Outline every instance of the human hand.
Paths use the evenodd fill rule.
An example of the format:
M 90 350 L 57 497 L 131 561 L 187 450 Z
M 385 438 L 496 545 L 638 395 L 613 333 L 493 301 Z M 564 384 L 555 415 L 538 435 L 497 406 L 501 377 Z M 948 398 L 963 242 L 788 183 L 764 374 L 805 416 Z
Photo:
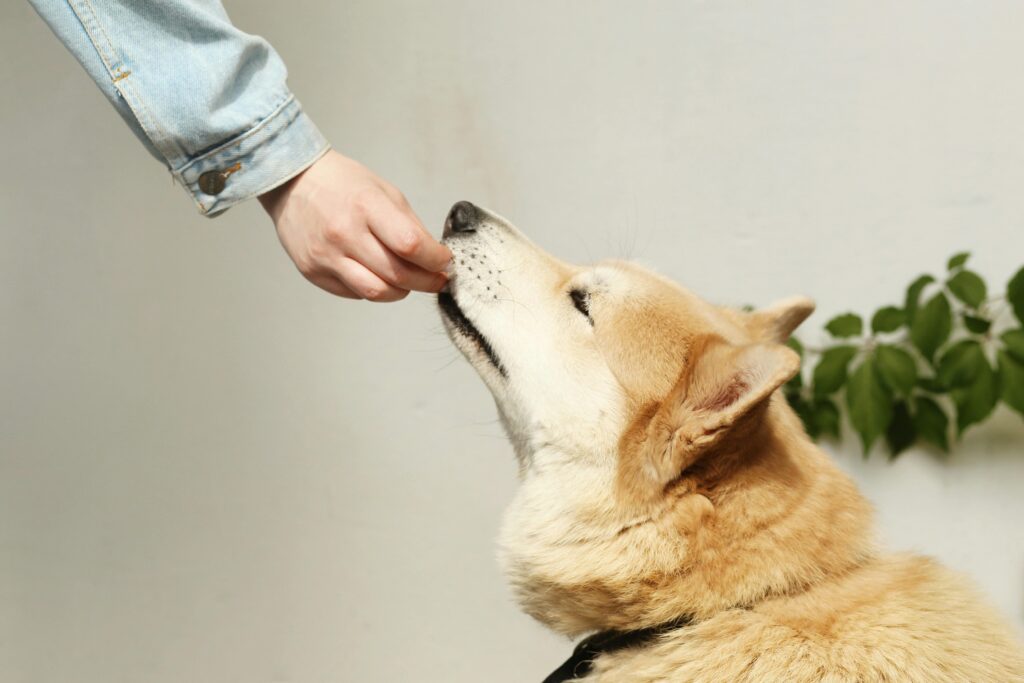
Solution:
M 331 150 L 294 179 L 258 197 L 262 206 L 273 219 L 281 243 L 303 276 L 322 289 L 342 297 L 383 302 L 401 300 L 412 290 L 436 293 L 447 280 L 443 272 L 451 258 L 451 252 L 427 232 L 400 192 L 394 187 L 357 162 Z

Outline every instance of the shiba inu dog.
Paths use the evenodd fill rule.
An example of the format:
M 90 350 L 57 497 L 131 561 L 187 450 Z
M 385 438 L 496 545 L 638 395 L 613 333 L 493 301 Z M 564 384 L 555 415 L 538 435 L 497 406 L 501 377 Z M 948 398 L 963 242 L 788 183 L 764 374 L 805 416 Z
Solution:
M 521 484 L 507 513 L 500 539 L 501 561 L 524 611 L 569 637 L 595 633 L 548 681 L 732 683 L 1005 683 L 1024 680 L 1024 653 L 1016 635 L 961 577 L 923 557 L 885 553 L 873 543 L 871 509 L 853 483 L 809 438 L 777 389 L 799 370 L 799 358 L 784 342 L 813 309 L 811 300 L 796 297 L 750 313 L 713 306 L 666 279 L 628 262 L 607 262 L 586 268 L 567 264 L 540 250 L 504 219 L 464 201 L 451 209 L 443 236 L 454 256 L 449 289 L 438 296 L 448 334 L 490 388 L 518 459 Z

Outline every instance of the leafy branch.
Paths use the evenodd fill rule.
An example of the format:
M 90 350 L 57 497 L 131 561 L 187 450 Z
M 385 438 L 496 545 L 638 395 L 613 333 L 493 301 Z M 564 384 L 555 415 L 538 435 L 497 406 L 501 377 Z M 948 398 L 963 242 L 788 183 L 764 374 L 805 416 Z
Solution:
M 988 418 L 1000 400 L 1024 416 L 1024 288 L 1024 267 L 1009 281 L 1004 295 L 989 298 L 987 284 L 977 273 L 966 268 L 969 253 L 963 251 L 949 259 L 945 279 L 941 281 L 931 275 L 921 275 L 908 286 L 902 306 L 883 306 L 871 316 L 869 333 L 861 316 L 851 312 L 836 316 L 825 325 L 831 342 L 822 348 L 805 347 L 796 337 L 788 342 L 801 356 L 803 368 L 784 388 L 785 396 L 802 420 L 811 438 L 841 437 L 840 405 L 845 404 L 850 424 L 860 437 L 865 456 L 879 439 L 884 436 L 892 459 L 919 441 L 949 452 L 951 431 L 958 439 L 967 428 Z M 955 430 L 951 429 L 951 415 L 955 417 Z

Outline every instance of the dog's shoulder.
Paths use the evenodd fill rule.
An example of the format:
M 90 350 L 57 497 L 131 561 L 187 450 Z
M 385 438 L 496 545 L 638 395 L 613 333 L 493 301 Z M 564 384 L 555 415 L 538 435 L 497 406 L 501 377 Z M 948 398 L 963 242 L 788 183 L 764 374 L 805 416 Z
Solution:
M 825 582 L 802 594 L 772 598 L 752 609 L 732 609 L 673 632 L 648 647 L 615 653 L 598 659 L 588 683 L 624 683 L 663 681 L 761 683 L 772 681 L 803 683 L 869 681 L 955 683 L 982 681 L 1024 683 L 1024 663 L 1016 637 L 978 595 L 966 579 L 927 558 L 905 555 L 878 558 L 834 581 Z

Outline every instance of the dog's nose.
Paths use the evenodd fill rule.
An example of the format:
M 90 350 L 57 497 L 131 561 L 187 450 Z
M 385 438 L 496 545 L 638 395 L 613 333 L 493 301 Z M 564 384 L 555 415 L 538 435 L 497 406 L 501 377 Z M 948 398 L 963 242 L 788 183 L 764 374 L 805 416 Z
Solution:
M 471 203 L 467 201 L 458 201 L 451 209 L 445 222 L 443 233 L 445 237 L 455 233 L 460 233 L 473 232 L 479 220 L 479 210 Z

